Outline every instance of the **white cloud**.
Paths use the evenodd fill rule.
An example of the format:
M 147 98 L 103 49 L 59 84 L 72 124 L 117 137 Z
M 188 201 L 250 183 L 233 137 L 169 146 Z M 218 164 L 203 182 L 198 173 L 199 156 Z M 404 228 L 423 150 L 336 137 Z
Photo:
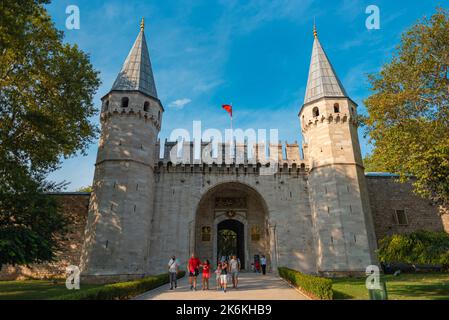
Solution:
M 177 109 L 182 109 L 188 104 L 191 102 L 191 99 L 185 98 L 181 99 L 179 99 L 171 102 L 169 105 L 169 107 Z

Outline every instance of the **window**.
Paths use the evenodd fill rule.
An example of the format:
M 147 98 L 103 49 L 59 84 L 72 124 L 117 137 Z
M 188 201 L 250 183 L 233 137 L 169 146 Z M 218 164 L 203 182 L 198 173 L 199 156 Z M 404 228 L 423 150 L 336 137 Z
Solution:
M 319 115 L 319 111 L 318 107 L 314 107 L 313 110 L 313 117 L 318 117 Z
M 340 107 L 338 103 L 335 103 L 334 106 L 334 113 L 340 113 Z
M 107 111 L 108 111 L 109 107 L 109 101 L 108 99 L 105 103 L 105 107 L 104 110 Z
M 203 242 L 207 242 L 211 241 L 211 227 L 207 226 L 203 226 L 202 229 L 202 240 Z
M 150 105 L 148 101 L 144 103 L 144 110 L 145 112 L 149 112 L 149 107 Z
M 401 225 L 403 226 L 408 225 L 408 221 L 407 216 L 405 210 L 395 210 L 394 219 L 397 225 Z
M 158 111 L 158 119 L 159 123 L 161 119 L 161 113 L 162 112 Z
M 121 107 L 123 108 L 127 108 L 129 104 L 129 98 L 125 97 L 123 97 L 121 101 Z

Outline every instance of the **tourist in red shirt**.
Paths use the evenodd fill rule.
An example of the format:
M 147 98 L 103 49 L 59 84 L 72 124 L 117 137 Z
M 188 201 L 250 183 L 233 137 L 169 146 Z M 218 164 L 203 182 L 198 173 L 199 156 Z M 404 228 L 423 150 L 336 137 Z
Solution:
M 209 260 L 206 260 L 202 266 L 203 267 L 202 272 L 202 289 L 205 290 L 209 290 L 209 286 L 210 270 L 210 264 Z
M 197 258 L 196 259 L 195 254 L 192 253 L 191 257 L 188 262 L 189 282 L 190 286 L 190 290 L 195 290 L 196 292 L 197 281 L 197 277 L 199 274 L 199 269 L 201 265 L 201 261 Z

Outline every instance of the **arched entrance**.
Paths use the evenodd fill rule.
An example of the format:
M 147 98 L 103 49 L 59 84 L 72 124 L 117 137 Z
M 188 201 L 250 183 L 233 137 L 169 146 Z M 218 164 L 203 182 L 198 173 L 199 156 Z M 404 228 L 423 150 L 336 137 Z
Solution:
M 245 267 L 244 263 L 245 261 L 245 244 L 244 240 L 245 236 L 244 231 L 244 224 L 236 220 L 229 219 L 221 222 L 217 225 L 217 255 L 216 259 L 219 260 L 223 257 L 229 257 L 235 255 L 240 259 L 241 263 L 241 268 L 244 269 Z
M 272 255 L 270 248 L 270 235 L 268 225 L 268 211 L 263 198 L 253 187 L 237 182 L 226 182 L 213 187 L 202 196 L 198 204 L 194 226 L 193 244 L 193 249 L 198 257 L 202 260 L 209 259 L 214 266 L 223 256 L 238 255 L 243 269 L 249 270 L 256 255 L 265 255 L 270 260 Z

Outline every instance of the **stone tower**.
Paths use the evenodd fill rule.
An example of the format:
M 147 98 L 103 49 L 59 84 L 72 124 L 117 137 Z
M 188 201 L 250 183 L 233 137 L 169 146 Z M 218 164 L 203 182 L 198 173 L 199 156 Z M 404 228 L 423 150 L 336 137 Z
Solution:
M 368 265 L 375 264 L 374 251 L 376 243 L 369 203 L 362 159 L 357 131 L 356 103 L 349 98 L 345 90 L 321 45 L 315 27 L 313 49 L 304 104 L 299 114 L 303 136 L 305 141 L 304 152 L 310 167 L 309 186 L 309 196 L 314 224 L 317 253 L 317 272 L 324 274 L 337 274 L 341 272 L 363 272 Z
M 98 149 L 92 194 L 81 262 L 81 268 L 83 279 L 103 277 L 106 282 L 117 279 L 131 279 L 146 274 L 148 270 L 149 243 L 154 205 L 154 164 L 157 157 L 156 152 L 157 137 L 161 126 L 163 107 L 157 96 L 149 54 L 144 31 L 143 19 L 140 32 L 110 92 L 102 98 L 101 121 L 102 130 Z

